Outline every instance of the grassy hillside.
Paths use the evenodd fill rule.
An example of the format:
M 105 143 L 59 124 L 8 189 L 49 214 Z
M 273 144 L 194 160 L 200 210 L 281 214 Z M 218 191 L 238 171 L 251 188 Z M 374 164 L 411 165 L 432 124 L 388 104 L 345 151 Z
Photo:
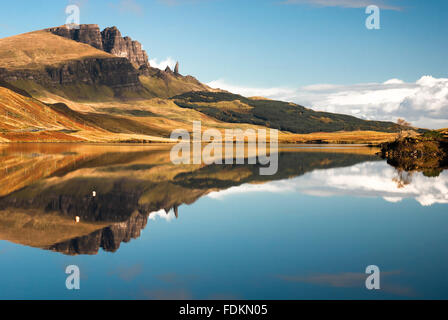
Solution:
M 126 133 L 130 134 L 134 133 L 138 133 L 146 135 L 162 136 L 169 137 L 169 131 L 165 130 L 158 130 L 144 124 L 125 117 L 107 114 L 93 113 L 80 113 L 72 110 L 64 104 L 60 103 L 61 104 L 48 105 L 51 109 L 68 118 L 73 119 L 81 123 L 105 130 L 112 133 Z
M 169 98 L 181 94 L 188 92 L 195 91 L 211 91 L 211 89 L 194 78 L 189 76 L 177 76 L 173 74 L 163 73 L 159 70 L 148 76 L 141 76 L 140 80 L 143 85 L 151 95 L 152 97 L 165 98 Z
M 24 135 L 32 133 L 38 133 L 44 131 L 51 131 L 64 135 L 63 130 L 93 130 L 93 128 L 64 116 L 37 100 L 23 96 L 7 88 L 0 87 L 0 132 L 6 137 L 10 137 L 16 135 Z
M 363 130 L 385 132 L 395 132 L 399 131 L 399 125 L 390 122 L 370 121 L 363 120 L 352 116 L 323 112 L 317 112 L 299 105 L 282 101 L 250 99 L 242 96 L 224 92 L 191 92 L 173 97 L 173 99 L 177 105 L 183 108 L 190 108 L 201 112 L 222 121 L 237 123 L 248 123 L 275 128 L 282 131 L 286 131 L 303 134 L 317 132 L 358 131 Z
M 25 96 L 13 91 L 14 87 L 9 85 L 10 89 L 0 86 L 0 142 L 113 142 L 136 141 L 166 141 L 161 137 L 169 135 L 168 131 L 154 128 L 147 124 L 135 121 L 129 118 L 106 114 L 90 112 L 80 112 L 70 109 L 64 104 L 45 104 L 36 99 Z
M 156 98 L 148 100 L 143 100 L 124 102 L 119 101 L 95 103 L 76 103 L 60 98 L 66 103 L 57 103 L 47 104 L 26 95 L 27 93 L 9 84 L 0 84 L 0 142 L 159 142 L 168 142 L 171 131 L 175 129 L 183 129 L 191 131 L 193 121 L 201 120 L 203 129 L 216 128 L 224 134 L 224 130 L 237 128 L 256 130 L 263 127 L 252 124 L 223 122 L 193 109 L 178 107 L 173 100 Z M 397 136 L 393 133 L 364 131 L 316 133 L 306 134 L 294 134 L 287 132 L 280 132 L 279 137 L 280 143 L 379 143 L 392 140 Z M 58 101 L 58 96 L 52 96 L 52 102 Z
M 43 101 L 45 101 L 52 97 L 58 101 L 61 101 L 66 99 L 70 101 L 90 102 L 111 101 L 117 100 L 114 91 L 109 87 L 102 85 L 89 85 L 81 83 L 73 85 L 62 85 L 44 86 L 39 84 L 32 80 L 17 80 L 17 81 L 10 82 L 16 87 L 23 89 L 34 97 Z
M 111 102 L 119 100 L 124 101 L 129 101 L 156 98 L 161 98 L 166 99 L 181 94 L 193 91 L 212 91 L 212 89 L 203 84 L 193 77 L 189 76 L 177 76 L 165 73 L 159 69 L 152 75 L 147 76 L 141 75 L 139 79 L 144 89 L 136 92 L 130 91 L 126 91 L 117 96 L 113 89 L 104 85 L 90 85 L 82 83 L 67 85 L 60 85 L 44 86 L 32 80 L 23 79 L 11 82 L 16 88 L 19 88 L 29 93 L 34 97 L 45 101 L 50 99 L 54 100 L 55 96 L 60 98 L 59 102 L 63 99 L 78 102 Z
M 0 39 L 0 67 L 11 70 L 18 69 L 42 69 L 46 66 L 53 66 L 62 64 L 68 61 L 77 60 L 81 60 L 87 58 L 110 58 L 114 56 L 88 45 L 69 40 L 52 34 L 45 31 L 36 31 L 11 37 Z

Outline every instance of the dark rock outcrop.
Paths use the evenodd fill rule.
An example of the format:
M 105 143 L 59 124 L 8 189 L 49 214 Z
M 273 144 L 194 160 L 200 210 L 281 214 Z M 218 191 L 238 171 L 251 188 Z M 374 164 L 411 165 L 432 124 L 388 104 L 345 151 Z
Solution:
M 4 76 L 6 80 L 34 80 L 45 86 L 49 84 L 70 84 L 79 82 L 91 85 L 105 85 L 112 88 L 117 96 L 121 95 L 123 90 L 138 91 L 144 90 L 138 77 L 141 75 L 149 76 L 151 72 L 147 54 L 138 41 L 134 41 L 128 37 L 122 37 L 121 32 L 115 27 L 106 28 L 102 32 L 97 24 L 89 24 L 87 25 L 80 25 L 79 29 L 70 29 L 66 26 L 47 29 L 47 31 L 59 36 L 90 45 L 98 49 L 111 54 L 119 58 L 115 61 L 112 59 L 96 59 L 94 63 L 89 59 L 82 61 L 70 63 L 58 68 L 48 67 L 46 70 L 49 75 L 28 72 Z
M 47 29 L 50 32 L 56 35 L 87 44 L 121 58 L 126 58 L 138 69 L 144 66 L 149 67 L 148 56 L 146 52 L 142 49 L 142 45 L 137 41 L 133 41 L 130 37 L 122 37 L 121 32 L 115 27 L 106 28 L 102 32 L 97 24 L 87 24 L 85 25 L 80 25 L 80 29 L 70 29 L 66 26 Z
M 44 72 L 40 70 L 12 70 L 0 69 L 0 75 L 5 81 L 12 82 L 20 80 L 29 80 L 34 81 L 46 87 L 54 87 L 60 85 L 72 85 L 81 83 L 91 85 L 104 85 L 109 87 L 118 93 L 124 90 L 138 91 L 143 89 L 138 77 L 139 73 L 126 58 L 91 58 L 78 61 L 77 60 L 68 62 L 60 66 L 46 66 Z
M 448 168 L 448 139 L 443 137 L 439 138 L 426 137 L 424 135 L 414 138 L 408 137 L 391 142 L 382 144 L 381 147 L 381 155 L 391 165 L 398 169 L 409 171 L 420 171 L 429 176 L 436 175 L 433 173 L 439 173 L 443 170 Z
M 179 62 L 177 62 L 174 69 L 174 73 L 177 75 L 179 75 Z
M 120 247 L 121 243 L 127 243 L 134 239 L 139 238 L 142 230 L 146 227 L 148 219 L 148 215 L 142 214 L 135 212 L 126 222 L 117 223 L 88 235 L 53 245 L 46 249 L 62 253 L 68 255 L 95 255 L 99 252 L 100 248 L 107 252 L 116 252 Z
M 132 41 L 128 38 L 121 41 L 117 40 L 121 36 L 118 31 L 115 38 L 104 41 L 98 25 L 80 25 L 80 29 L 70 29 L 65 26 L 47 29 L 47 31 L 60 36 L 90 45 L 100 50 L 104 50 L 104 46 L 118 57 L 104 58 L 90 58 L 79 60 L 68 61 L 61 65 L 53 66 L 44 66 L 43 70 L 26 69 L 18 70 L 0 69 L 0 77 L 9 82 L 13 82 L 23 80 L 33 81 L 47 88 L 53 88 L 61 86 L 66 86 L 82 84 L 100 86 L 106 86 L 112 89 L 116 96 L 122 96 L 124 91 L 142 91 L 143 87 L 139 79 L 140 72 L 134 67 L 132 63 L 141 64 L 146 67 L 147 58 L 146 54 L 141 49 L 140 44 Z
M 143 66 L 149 67 L 148 56 L 146 52 L 142 49 L 142 45 L 138 41 L 134 41 L 128 37 L 122 37 L 120 31 L 115 27 L 105 29 L 101 32 L 103 44 L 103 50 L 114 55 L 119 57 L 123 57 L 127 58 L 130 62 L 139 68 Z
M 69 28 L 65 26 L 50 28 L 46 30 L 52 33 L 63 37 L 90 45 L 100 50 L 103 50 L 103 41 L 99 26 L 95 24 L 84 24 L 80 25 L 78 29 L 73 28 Z

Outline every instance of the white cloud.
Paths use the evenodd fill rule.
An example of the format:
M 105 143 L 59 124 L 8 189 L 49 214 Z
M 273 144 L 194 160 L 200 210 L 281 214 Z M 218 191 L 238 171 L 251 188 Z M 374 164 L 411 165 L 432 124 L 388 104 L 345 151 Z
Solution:
M 437 128 L 448 127 L 448 78 L 435 78 L 431 76 L 424 76 L 414 83 L 407 83 L 399 79 L 391 79 L 383 83 L 367 83 L 348 85 L 318 84 L 296 88 L 275 87 L 271 88 L 256 88 L 235 86 L 223 80 L 217 80 L 209 83 L 210 87 L 219 88 L 247 96 L 262 96 L 273 99 L 291 101 L 318 111 L 322 111 L 347 114 L 370 120 L 394 121 L 398 118 L 404 118 L 416 126 L 431 128 Z
M 176 64 L 176 61 L 170 57 L 167 57 L 166 59 L 159 62 L 158 63 L 158 59 L 152 59 L 149 61 L 151 66 L 152 67 L 157 68 L 163 70 L 165 70 L 168 65 L 172 70 L 173 70 Z
M 288 88 L 265 88 L 245 87 L 234 85 L 228 83 L 224 80 L 215 80 L 207 83 L 210 87 L 223 89 L 231 92 L 240 94 L 247 97 L 254 96 L 263 96 L 269 98 L 274 98 L 278 99 L 291 100 L 286 97 L 291 97 L 296 94 L 296 90 Z
M 448 204 L 448 172 L 445 171 L 435 178 L 426 177 L 421 173 L 414 173 L 411 177 L 409 184 L 399 188 L 397 184 L 397 173 L 395 169 L 383 162 L 367 162 L 355 166 L 351 168 L 342 168 L 316 171 L 306 176 L 302 184 L 306 185 L 301 191 L 306 194 L 311 190 L 318 190 L 323 187 L 326 191 L 335 195 L 350 195 L 370 197 L 381 197 L 386 201 L 395 203 L 407 198 L 413 198 L 423 206 L 430 206 L 436 203 Z
M 308 4 L 323 7 L 332 7 L 355 8 L 365 8 L 370 5 L 376 5 L 382 9 L 389 10 L 402 10 L 402 7 L 394 5 L 388 4 L 392 1 L 376 0 L 286 0 L 282 2 L 285 4 Z
M 338 168 L 322 170 L 317 170 L 299 177 L 286 180 L 269 182 L 261 185 L 255 185 L 247 184 L 207 195 L 211 198 L 218 200 L 237 194 L 258 192 L 263 193 L 292 193 L 297 192 L 308 195 L 325 197 L 334 196 L 377 197 L 382 198 L 386 201 L 396 203 L 408 198 L 414 199 L 423 206 L 430 206 L 437 203 L 448 204 L 448 171 L 444 171 L 437 177 L 426 177 L 421 173 L 414 173 L 408 184 L 398 187 L 396 170 L 384 162 L 367 162 L 346 168 Z
M 284 183 L 281 181 L 279 181 L 275 184 L 268 183 L 262 184 L 245 184 L 240 186 L 232 187 L 223 191 L 212 192 L 207 196 L 213 199 L 220 200 L 224 200 L 225 197 L 231 195 L 245 193 L 254 193 L 261 192 L 278 193 L 293 192 L 294 190 L 288 183 Z
M 159 219 L 165 220 L 169 222 L 175 220 L 176 217 L 175 216 L 174 210 L 169 210 L 171 211 L 167 212 L 163 209 L 155 212 L 151 212 L 149 215 L 149 220 L 154 220 L 152 221 Z

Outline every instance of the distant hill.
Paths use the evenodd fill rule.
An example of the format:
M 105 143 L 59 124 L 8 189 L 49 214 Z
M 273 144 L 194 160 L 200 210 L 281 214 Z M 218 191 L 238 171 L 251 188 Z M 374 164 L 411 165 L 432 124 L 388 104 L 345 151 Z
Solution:
M 329 132 L 344 131 L 361 131 L 365 130 L 387 132 L 397 132 L 401 127 L 393 122 L 370 121 L 363 120 L 352 116 L 325 112 L 318 112 L 293 103 L 272 100 L 252 98 L 246 98 L 239 95 L 223 92 L 190 92 L 173 97 L 173 99 L 177 105 L 183 108 L 190 108 L 201 112 L 224 122 L 243 123 L 247 123 L 269 127 L 284 131 L 296 133 Z

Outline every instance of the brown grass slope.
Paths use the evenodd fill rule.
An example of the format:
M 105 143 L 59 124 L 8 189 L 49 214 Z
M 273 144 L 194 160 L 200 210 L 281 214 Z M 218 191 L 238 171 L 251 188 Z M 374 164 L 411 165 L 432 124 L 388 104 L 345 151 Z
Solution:
M 78 112 L 62 104 L 49 105 L 30 97 L 24 96 L 10 89 L 0 86 L 0 142 L 108 142 L 143 141 L 145 135 L 147 140 L 158 140 L 154 137 L 161 137 L 169 135 L 168 131 L 152 127 L 152 126 L 129 118 L 112 115 L 89 112 Z
M 95 130 L 95 128 L 81 123 L 67 117 L 55 111 L 48 106 L 35 99 L 24 96 L 4 87 L 0 87 L 0 137 L 8 141 L 24 140 L 29 141 L 35 137 L 36 141 L 46 140 L 55 141 L 81 141 L 81 139 L 67 135 L 65 132 L 84 130 Z M 53 132 L 49 136 L 48 132 Z
M 140 77 L 141 82 L 151 95 L 152 97 L 163 98 L 170 98 L 180 94 L 195 91 L 221 91 L 213 89 L 197 80 L 197 79 L 191 76 L 184 76 L 170 72 L 166 72 L 155 68 L 150 68 L 149 75 Z
M 17 93 L 21 90 L 9 85 L 10 89 L 0 85 L 0 142 L 144 142 L 169 142 L 168 138 L 172 130 L 181 128 L 192 131 L 192 121 L 201 120 L 204 130 L 211 128 L 216 128 L 224 134 L 224 129 L 231 129 L 240 128 L 244 130 L 264 128 L 251 124 L 222 122 L 197 111 L 178 107 L 172 100 L 158 99 L 144 100 L 132 103 L 122 103 L 118 102 L 94 104 L 70 104 L 71 109 L 63 103 L 53 104 L 46 104 L 36 99 Z M 378 143 L 395 139 L 395 134 L 391 133 L 360 131 L 348 132 L 297 134 L 281 132 L 279 136 L 280 143 L 301 143 L 314 142 L 337 143 Z
M 10 69 L 42 69 L 46 66 L 51 66 L 60 65 L 69 61 L 80 60 L 87 58 L 112 58 L 114 56 L 88 45 L 80 43 L 57 36 L 42 30 L 0 39 L 0 68 Z

